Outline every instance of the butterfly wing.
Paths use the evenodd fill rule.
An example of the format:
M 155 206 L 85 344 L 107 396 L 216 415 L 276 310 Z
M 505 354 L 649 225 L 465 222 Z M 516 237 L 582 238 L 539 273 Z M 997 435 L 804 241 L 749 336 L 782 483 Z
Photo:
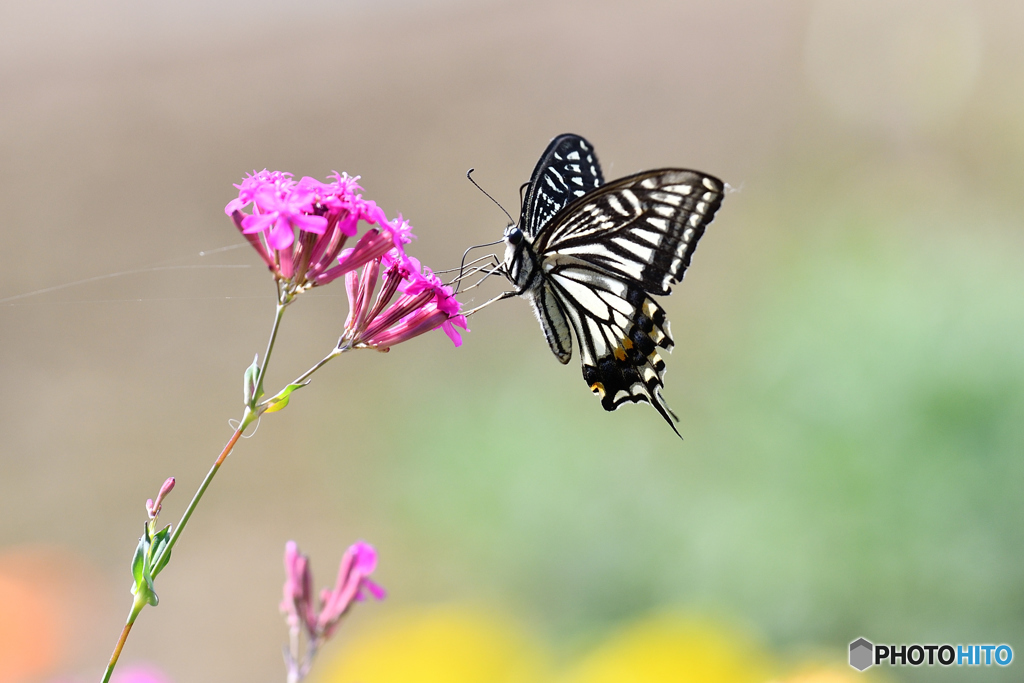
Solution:
M 674 415 L 661 398 L 666 365 L 656 349 L 671 349 L 673 342 L 665 312 L 649 294 L 667 294 L 683 276 L 698 241 L 721 203 L 723 184 L 715 178 L 698 172 L 678 169 L 661 169 L 623 178 L 570 202 L 536 237 L 534 244 L 547 287 L 558 301 L 580 344 L 584 379 L 609 412 L 628 402 L 650 402 L 674 429 Z
M 661 169 L 640 173 L 617 180 L 573 201 L 535 238 L 533 247 L 544 262 L 578 260 L 637 284 L 650 294 L 659 295 L 669 294 L 672 286 L 681 280 L 698 242 L 723 200 L 723 183 L 716 178 L 699 172 L 680 169 Z
M 571 358 L 572 352 L 572 339 L 565 309 L 560 301 L 559 297 L 548 283 L 544 283 L 538 288 L 527 295 L 547 341 L 552 352 L 562 364 L 567 364 Z
M 572 134 L 563 134 L 554 138 L 540 158 L 532 174 L 523 203 L 519 227 L 527 237 L 532 238 L 540 232 L 548 222 L 570 203 L 603 184 L 601 169 L 590 143 L 580 136 Z
M 599 396 L 605 410 L 611 411 L 628 402 L 650 402 L 674 429 L 675 416 L 661 397 L 666 366 L 657 348 L 670 350 L 674 344 L 665 312 L 641 287 L 590 265 L 563 262 L 553 264 L 547 274 L 546 286 L 559 303 L 579 342 L 584 379 L 592 391 Z

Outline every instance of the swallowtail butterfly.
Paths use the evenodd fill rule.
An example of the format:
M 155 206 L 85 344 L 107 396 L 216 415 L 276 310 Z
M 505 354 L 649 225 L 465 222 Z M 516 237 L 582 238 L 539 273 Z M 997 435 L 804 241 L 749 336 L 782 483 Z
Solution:
M 723 182 L 699 171 L 669 168 L 641 172 L 606 184 L 591 144 L 579 135 L 563 134 L 553 139 L 537 163 L 525 192 L 519 223 L 506 228 L 503 271 L 518 295 L 530 301 L 552 352 L 561 363 L 568 364 L 572 353 L 571 329 L 580 348 L 583 378 L 609 412 L 628 402 L 649 402 L 678 434 L 673 421 L 679 420 L 661 398 L 665 364 L 657 349 L 671 350 L 673 341 L 665 312 L 651 295 L 667 295 L 682 278 L 698 241 L 722 202 Z

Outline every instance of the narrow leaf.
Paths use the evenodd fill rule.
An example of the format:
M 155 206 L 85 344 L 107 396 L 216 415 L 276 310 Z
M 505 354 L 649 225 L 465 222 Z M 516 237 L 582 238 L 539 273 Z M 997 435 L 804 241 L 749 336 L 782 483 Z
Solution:
M 139 587 L 144 585 L 145 580 L 144 576 L 146 560 L 146 555 L 147 543 L 144 536 L 140 540 L 135 552 L 132 563 L 131 569 L 135 585 L 132 594 L 136 593 Z
M 155 539 L 157 547 L 153 557 L 155 559 L 159 558 L 158 562 L 151 570 L 151 574 L 155 576 L 167 565 L 170 559 L 170 551 L 163 552 L 169 543 L 172 527 L 173 526 L 169 525 L 156 534 Z
M 254 393 L 256 388 L 256 382 L 260 369 L 258 363 L 258 353 L 254 358 L 253 362 L 247 369 L 244 374 L 243 391 L 243 400 L 245 405 L 252 407 L 255 399 Z
M 308 385 L 308 381 L 296 384 L 290 384 L 278 394 L 267 401 L 265 412 L 269 413 L 278 411 L 287 406 L 290 400 L 290 395 L 295 391 Z

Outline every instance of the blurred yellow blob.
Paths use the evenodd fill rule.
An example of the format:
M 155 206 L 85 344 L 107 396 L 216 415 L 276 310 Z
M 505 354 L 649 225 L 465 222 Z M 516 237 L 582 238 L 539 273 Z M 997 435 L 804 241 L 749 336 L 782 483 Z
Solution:
M 0 683 L 19 683 L 50 672 L 56 663 L 59 650 L 59 629 L 53 610 L 54 606 L 40 587 L 10 574 L 0 573 Z
M 778 679 L 778 683 L 863 683 L 867 680 L 878 680 L 873 678 L 865 678 L 865 674 L 848 669 L 832 668 L 814 668 L 797 674 Z
M 543 683 L 551 681 L 559 683 L 862 683 L 866 680 L 879 680 L 841 667 L 803 664 L 795 673 L 779 676 L 779 665 L 766 650 L 739 632 L 703 621 L 674 614 L 655 615 L 627 625 L 555 677 L 547 666 L 547 655 L 509 621 L 499 616 L 463 606 L 446 606 L 407 611 L 363 632 L 344 645 L 342 654 L 332 662 L 320 662 L 310 683 Z
M 771 663 L 759 648 L 739 634 L 724 631 L 706 623 L 669 615 L 661 615 L 642 620 L 620 631 L 586 657 L 562 679 L 562 683 L 762 683 L 770 679 Z
M 347 643 L 341 656 L 314 674 L 316 683 L 539 683 L 549 680 L 541 651 L 507 621 L 467 607 L 445 606 L 419 610 L 395 617 Z

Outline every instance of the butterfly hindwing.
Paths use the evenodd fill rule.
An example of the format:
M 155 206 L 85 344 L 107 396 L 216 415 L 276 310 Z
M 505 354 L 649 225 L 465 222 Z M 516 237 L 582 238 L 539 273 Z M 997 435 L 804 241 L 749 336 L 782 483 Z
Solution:
M 590 389 L 601 398 L 602 406 L 610 412 L 627 402 L 649 402 L 670 422 L 674 416 L 661 397 L 666 366 L 657 348 L 671 350 L 673 342 L 665 311 L 639 287 L 591 267 L 563 263 L 552 265 L 547 278 L 551 292 L 560 302 L 580 346 L 583 376 Z
M 563 364 L 567 364 L 571 358 L 572 350 L 572 340 L 564 309 L 557 296 L 551 291 L 551 287 L 546 284 L 537 289 L 537 294 L 530 297 L 534 312 L 541 324 L 542 330 L 554 355 Z
M 603 178 L 599 164 L 591 146 L 583 137 L 571 134 L 563 134 L 553 139 L 538 162 L 533 172 L 523 204 L 520 227 L 527 236 L 531 238 L 539 233 L 549 221 L 570 203 L 602 185 Z

